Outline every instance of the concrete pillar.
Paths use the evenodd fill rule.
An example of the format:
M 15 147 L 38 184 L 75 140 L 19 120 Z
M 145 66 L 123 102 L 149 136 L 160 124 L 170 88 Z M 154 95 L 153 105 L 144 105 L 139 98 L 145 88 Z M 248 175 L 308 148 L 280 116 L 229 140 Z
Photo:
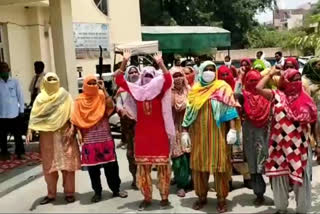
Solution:
M 74 98 L 78 93 L 77 84 L 77 78 L 76 61 L 74 43 L 73 36 L 72 13 L 71 4 L 71 0 L 49 0 L 50 6 L 50 22 L 52 30 L 52 37 L 54 53 L 55 69 L 59 77 L 61 82 L 61 86 L 70 92 Z

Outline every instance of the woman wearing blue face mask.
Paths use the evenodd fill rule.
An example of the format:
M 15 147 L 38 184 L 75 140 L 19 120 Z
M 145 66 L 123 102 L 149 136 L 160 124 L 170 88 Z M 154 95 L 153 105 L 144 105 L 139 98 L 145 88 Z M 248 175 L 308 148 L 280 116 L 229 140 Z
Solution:
M 215 176 L 215 188 L 218 200 L 217 210 L 222 213 L 227 211 L 226 198 L 229 191 L 229 182 L 231 178 L 230 169 L 231 165 L 229 148 L 227 144 L 233 144 L 237 141 L 236 132 L 236 120 L 238 116 L 236 108 L 239 104 L 235 101 L 232 88 L 224 81 L 216 79 L 216 66 L 212 61 L 207 61 L 201 64 L 199 82 L 195 84 L 189 93 L 187 106 L 183 124 L 184 130 L 181 140 L 183 144 L 192 144 L 191 151 L 190 164 L 192 171 L 192 176 L 194 183 L 194 188 L 199 199 L 194 203 L 193 208 L 197 210 L 201 209 L 207 202 L 208 182 L 210 173 Z

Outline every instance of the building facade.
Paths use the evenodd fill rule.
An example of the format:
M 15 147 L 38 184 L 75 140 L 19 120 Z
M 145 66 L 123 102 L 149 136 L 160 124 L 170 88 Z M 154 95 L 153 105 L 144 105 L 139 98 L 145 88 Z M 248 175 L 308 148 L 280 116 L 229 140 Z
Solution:
M 83 75 L 91 73 L 96 73 L 96 66 L 98 63 L 99 51 L 98 46 L 101 45 L 104 50 L 104 64 L 109 65 L 110 70 L 112 70 L 114 59 L 114 45 L 138 41 L 141 41 L 141 29 L 139 0 L 51 0 L 47 1 L 35 0 L 0 0 L 0 61 L 5 61 L 9 63 L 12 71 L 12 75 L 21 81 L 27 103 L 29 98 L 28 86 L 34 74 L 33 67 L 33 63 L 40 60 L 44 62 L 46 67 L 45 72 L 56 72 L 62 80 L 62 85 L 68 89 L 75 96 L 77 92 L 77 79 L 79 75 L 77 71 L 82 71 Z
M 288 29 L 292 29 L 294 28 L 303 26 L 305 15 L 310 11 L 307 9 L 299 8 L 301 9 L 278 9 L 274 10 L 273 15 L 273 26 L 280 30 Z

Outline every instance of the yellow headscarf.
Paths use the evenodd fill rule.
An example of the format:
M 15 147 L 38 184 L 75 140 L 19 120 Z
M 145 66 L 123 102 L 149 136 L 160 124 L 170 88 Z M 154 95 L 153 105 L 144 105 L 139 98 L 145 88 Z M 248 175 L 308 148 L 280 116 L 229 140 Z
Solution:
M 189 127 L 196 119 L 199 111 L 206 101 L 211 100 L 213 112 L 219 128 L 220 122 L 224 120 L 219 118 L 224 117 L 227 111 L 231 108 L 237 107 L 239 105 L 234 98 L 232 89 L 225 81 L 221 80 L 215 80 L 210 83 L 206 83 L 202 78 L 202 74 L 204 70 L 207 66 L 211 65 L 215 67 L 214 63 L 210 61 L 205 61 L 207 62 L 202 63 L 200 67 L 200 75 L 199 82 L 194 85 L 188 95 L 188 100 L 187 107 L 182 126 L 185 127 Z M 228 118 L 230 115 L 232 119 L 238 117 L 237 113 L 234 108 L 232 114 L 228 114 Z
M 44 131 L 48 132 L 55 131 L 63 127 L 70 118 L 73 104 L 71 96 L 64 88 L 60 87 L 60 81 L 58 77 L 55 73 L 49 72 L 44 76 L 41 87 L 41 93 L 37 97 L 33 105 L 30 117 L 29 125 L 29 129 L 40 131 Z M 49 81 L 50 77 L 51 78 L 57 79 Z

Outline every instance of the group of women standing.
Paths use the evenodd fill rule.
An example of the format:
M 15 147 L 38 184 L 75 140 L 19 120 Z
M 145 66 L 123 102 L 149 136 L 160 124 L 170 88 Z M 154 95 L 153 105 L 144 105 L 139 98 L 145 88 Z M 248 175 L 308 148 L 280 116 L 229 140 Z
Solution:
M 114 142 L 111 135 L 108 119 L 114 108 L 113 101 L 106 91 L 102 81 L 98 81 L 96 77 L 92 75 L 88 76 L 84 79 L 83 89 L 83 93 L 79 95 L 73 104 L 71 96 L 67 91 L 60 86 L 60 82 L 58 76 L 54 73 L 47 73 L 42 83 L 41 92 L 37 97 L 33 105 L 29 123 L 29 130 L 27 136 L 27 143 L 31 141 L 33 131 L 40 131 L 40 150 L 45 180 L 47 184 L 48 193 L 46 197 L 41 200 L 40 204 L 46 204 L 55 200 L 57 191 L 58 171 L 61 171 L 63 176 L 63 184 L 65 195 L 65 200 L 69 203 L 75 202 L 75 171 L 81 167 L 89 172 L 91 183 L 95 194 L 92 198 L 92 202 L 97 202 L 101 200 L 102 189 L 100 177 L 100 168 L 104 168 L 105 174 L 109 187 L 112 191 L 114 197 L 119 197 L 123 198 L 127 197 L 127 193 L 120 190 L 120 185 L 119 168 L 115 151 Z M 81 156 L 79 150 L 79 144 L 81 148 Z
M 169 191 L 172 168 L 179 198 L 184 197 L 189 189 L 194 189 L 198 199 L 192 206 L 197 211 L 207 204 L 208 182 L 211 173 L 214 177 L 214 188 L 217 194 L 217 210 L 222 213 L 227 211 L 227 198 L 232 180 L 233 146 L 241 142 L 244 152 L 243 159 L 248 165 L 248 172 L 255 197 L 254 205 L 258 206 L 263 204 L 266 185 L 263 174 L 270 178 L 277 212 L 286 212 L 290 190 L 293 189 L 296 196 L 297 213 L 305 213 L 311 208 L 311 142 L 313 138 L 319 143 L 319 121 L 320 97 L 320 59 L 315 59 L 310 61 L 301 75 L 297 69 L 297 63 L 292 57 L 287 60 L 283 69 L 275 68 L 268 69 L 258 62 L 253 65 L 249 59 L 243 59 L 238 73 L 232 72 L 228 66 L 222 66 L 218 69 L 213 61 L 205 61 L 200 65 L 197 81 L 194 77 L 196 73 L 192 67 L 174 67 L 168 71 L 163 62 L 161 54 L 155 54 L 154 59 L 160 70 L 150 66 L 140 69 L 134 66 L 126 66 L 131 56 L 130 51 L 124 51 L 124 58 L 120 68 L 115 75 L 115 81 L 119 88 L 116 97 L 116 110 L 121 119 L 123 139 L 127 145 L 127 156 L 133 180 L 132 187 L 139 188 L 144 198 L 138 209 L 143 210 L 152 203 L 152 184 L 151 171 L 154 166 L 157 170 L 158 186 L 161 198 L 160 207 L 169 206 Z M 102 82 L 91 76 L 84 78 L 83 93 L 78 96 L 73 105 L 71 96 L 59 84 L 59 78 L 53 73 L 48 73 L 44 78 L 42 89 L 33 106 L 30 121 L 27 142 L 32 138 L 32 131 L 39 131 L 44 174 L 48 189 L 48 194 L 40 203 L 45 204 L 55 200 L 58 171 L 62 171 L 66 202 L 73 202 L 75 189 L 75 171 L 81 167 L 88 170 L 94 194 L 92 202 L 100 202 L 102 189 L 100 178 L 100 168 L 104 168 L 108 184 L 115 197 L 127 198 L 127 193 L 120 190 L 119 168 L 108 120 L 115 107 Z M 81 149 L 81 162 L 79 149 L 78 143 Z

